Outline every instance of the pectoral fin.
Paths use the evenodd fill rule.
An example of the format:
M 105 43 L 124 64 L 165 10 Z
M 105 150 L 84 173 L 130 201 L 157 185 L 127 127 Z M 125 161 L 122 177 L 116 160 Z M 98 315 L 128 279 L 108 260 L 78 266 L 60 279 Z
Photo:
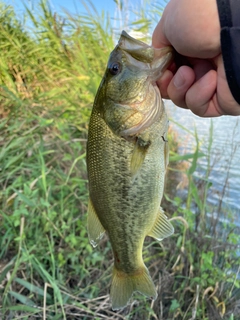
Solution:
M 165 169 L 166 169 L 169 163 L 169 148 L 168 143 L 166 140 L 164 147 L 164 155 L 165 165 Z
M 164 145 L 164 155 L 165 169 L 166 169 L 169 163 L 169 147 L 167 139 L 167 137 L 163 136 L 162 139 L 163 137 Z
M 130 169 L 133 176 L 134 176 L 141 167 L 143 163 L 148 149 L 150 145 L 150 141 L 145 141 L 141 138 L 138 138 L 136 142 L 134 147 L 132 156 L 131 160 Z
M 97 246 L 99 242 L 102 238 L 104 234 L 105 230 L 102 225 L 100 221 L 92 204 L 91 198 L 90 200 L 89 198 L 88 207 L 88 217 L 87 221 L 88 227 L 88 234 L 89 240 L 92 246 L 95 247 Z
M 174 233 L 174 229 L 172 225 L 168 220 L 168 219 L 165 215 L 161 206 L 156 220 L 154 225 L 152 229 L 148 235 L 154 238 L 159 241 L 160 241 L 165 238 L 170 236 Z

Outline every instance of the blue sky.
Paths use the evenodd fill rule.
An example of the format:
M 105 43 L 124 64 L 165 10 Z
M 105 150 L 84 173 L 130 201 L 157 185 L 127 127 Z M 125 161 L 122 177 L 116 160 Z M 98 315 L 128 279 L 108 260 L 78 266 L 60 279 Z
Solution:
M 166 4 L 168 0 L 120 0 L 116 1 L 112 0 L 90 0 L 98 12 L 100 13 L 103 11 L 108 12 L 111 18 L 113 18 L 114 24 L 114 29 L 124 29 L 128 31 L 126 26 L 131 22 L 141 19 L 139 15 L 141 9 L 145 8 L 149 13 L 156 5 L 163 8 Z M 48 0 L 49 3 L 53 12 L 61 13 L 61 9 L 66 9 L 71 14 L 76 14 L 80 15 L 87 12 L 83 4 L 84 1 L 88 7 L 91 7 L 88 0 Z M 40 0 L 2 0 L 5 4 L 13 6 L 18 17 L 24 17 L 24 7 L 23 2 L 29 7 L 33 14 L 38 13 L 38 4 Z M 161 15 L 155 14 L 155 16 L 147 17 L 153 22 L 151 27 L 152 31 L 155 26 L 159 20 L 160 16 Z M 117 10 L 116 2 L 122 2 L 124 6 L 124 11 Z M 125 25 L 122 23 L 126 23 Z
M 84 11 L 84 7 L 81 2 L 80 0 L 50 0 L 50 1 L 54 7 L 55 5 L 57 8 L 62 7 L 66 8 L 74 13 L 76 12 L 76 7 L 80 12 L 83 11 Z M 111 11 L 114 12 L 116 5 L 114 1 L 112 0 L 92 0 L 92 2 L 98 11 L 101 12 L 101 10 L 103 10 L 111 12 Z
M 49 2 L 53 10 L 59 12 L 60 9 L 63 8 L 67 9 L 70 13 L 80 13 L 85 12 L 84 6 L 81 1 L 82 0 L 49 0 Z M 97 10 L 100 12 L 103 10 L 108 11 L 114 15 L 114 12 L 116 7 L 116 3 L 112 0 L 92 0 L 92 2 Z M 3 0 L 4 3 L 14 6 L 18 12 L 22 12 L 24 7 L 21 0 Z M 36 8 L 36 4 L 38 3 L 38 0 L 25 0 L 24 3 L 25 3 L 33 10 L 37 9 Z M 136 5 L 140 3 L 142 1 L 137 0 L 133 0 L 131 1 L 125 1 L 125 3 L 127 3 L 131 5 Z
M 81 13 L 86 12 L 83 4 L 81 0 L 48 0 L 53 10 L 54 11 L 59 12 L 63 8 L 67 9 L 71 14 L 77 13 Z M 161 4 L 161 6 L 165 6 L 167 0 L 118 0 L 118 2 L 123 2 L 124 6 L 130 8 L 131 10 L 138 9 L 142 7 L 146 7 L 146 3 L 151 3 L 151 5 L 157 4 Z M 37 4 L 40 0 L 3 0 L 4 4 L 13 5 L 17 13 L 23 13 L 24 7 L 23 2 L 27 4 L 33 11 L 37 9 Z M 99 13 L 103 10 L 109 12 L 113 18 L 116 8 L 116 2 L 113 0 L 91 0 L 91 1 Z M 89 0 L 85 0 L 86 4 Z

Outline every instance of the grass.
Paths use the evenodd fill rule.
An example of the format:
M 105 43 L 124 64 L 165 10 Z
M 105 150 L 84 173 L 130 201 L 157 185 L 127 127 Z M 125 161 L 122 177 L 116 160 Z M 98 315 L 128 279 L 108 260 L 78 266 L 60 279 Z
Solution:
M 26 19 L 32 26 L 31 33 L 27 32 L 11 7 L 1 4 L 0 97 L 1 101 L 0 112 L 0 309 L 0 318 L 5 319 L 156 319 L 168 320 L 173 319 L 238 320 L 240 316 L 239 250 L 239 232 L 230 218 L 231 212 L 224 212 L 221 202 L 224 192 L 219 198 L 218 212 L 228 217 L 229 224 L 220 224 L 213 218 L 213 208 L 208 207 L 207 200 L 211 185 L 209 178 L 213 129 L 210 130 L 208 151 L 203 154 L 195 132 L 196 147 L 190 155 L 179 155 L 176 134 L 171 130 L 168 137 L 171 144 L 170 162 L 164 204 L 166 211 L 172 216 L 176 231 L 172 237 L 160 243 L 147 237 L 143 254 L 158 291 L 158 298 L 154 303 L 139 295 L 135 295 L 130 305 L 122 311 L 116 313 L 111 310 L 108 296 L 113 258 L 108 240 L 104 237 L 98 249 L 93 249 L 89 243 L 86 228 L 86 213 L 88 196 L 85 151 L 89 116 L 93 99 L 104 71 L 107 57 L 114 45 L 114 32 L 107 14 L 98 15 L 88 3 L 88 15 L 71 16 L 67 12 L 63 15 L 52 12 L 47 2 L 39 1 L 38 16 L 33 15 L 28 9 Z M 160 10 L 160 6 L 149 9 L 149 13 L 139 12 L 138 20 L 132 27 L 147 34 L 150 27 L 149 17 Z M 188 185 L 188 194 L 186 199 L 178 197 L 175 193 L 176 185 L 184 174 Z M 195 174 L 199 157 L 207 157 L 208 165 L 205 176 L 201 178 Z

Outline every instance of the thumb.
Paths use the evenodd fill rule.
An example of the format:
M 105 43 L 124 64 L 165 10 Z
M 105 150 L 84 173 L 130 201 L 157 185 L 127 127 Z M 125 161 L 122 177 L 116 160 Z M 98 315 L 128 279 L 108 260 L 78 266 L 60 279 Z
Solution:
M 157 25 L 153 33 L 152 38 L 152 46 L 156 48 L 160 48 L 165 47 L 171 45 L 171 44 L 168 40 L 165 35 L 164 28 L 164 19 L 163 16 Z

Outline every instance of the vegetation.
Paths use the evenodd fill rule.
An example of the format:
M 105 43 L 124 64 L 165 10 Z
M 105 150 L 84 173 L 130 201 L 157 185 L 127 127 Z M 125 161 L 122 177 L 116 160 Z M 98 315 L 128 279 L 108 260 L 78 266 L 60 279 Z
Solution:
M 106 59 L 114 45 L 112 24 L 107 14 L 98 15 L 89 3 L 87 15 L 70 16 L 67 12 L 60 14 L 52 12 L 48 3 L 42 0 L 39 4 L 37 17 L 27 9 L 26 21 L 22 24 L 11 7 L 1 4 L 0 43 L 0 131 L 0 311 L 0 319 L 143 319 L 174 319 L 235 320 L 240 319 L 240 291 L 239 272 L 240 258 L 237 252 L 240 240 L 239 231 L 231 220 L 231 213 L 223 210 L 220 196 L 218 212 L 227 217 L 229 224 L 220 224 L 213 216 L 206 218 L 214 210 L 206 204 L 210 185 L 209 177 L 210 165 L 203 178 L 195 177 L 197 161 L 199 157 L 211 158 L 211 138 L 207 153 L 201 153 L 196 133 L 196 148 L 191 155 L 178 155 L 175 133 L 170 132 L 171 153 L 167 187 L 164 206 L 175 226 L 175 234 L 159 244 L 151 238 L 145 240 L 144 257 L 158 290 L 158 298 L 154 303 L 139 295 L 135 295 L 127 308 L 118 312 L 111 311 L 108 294 L 113 259 L 107 236 L 102 241 L 98 249 L 93 249 L 89 243 L 86 228 L 86 213 L 88 196 L 85 151 L 88 123 L 92 103 L 106 64 Z M 138 20 L 131 27 L 146 34 L 150 27 L 149 16 L 161 9 L 155 7 L 148 12 L 139 12 Z M 178 178 L 184 172 L 188 182 L 188 195 L 186 199 L 177 197 L 174 193 Z M 26 31 L 25 25 L 32 26 L 31 32 Z

